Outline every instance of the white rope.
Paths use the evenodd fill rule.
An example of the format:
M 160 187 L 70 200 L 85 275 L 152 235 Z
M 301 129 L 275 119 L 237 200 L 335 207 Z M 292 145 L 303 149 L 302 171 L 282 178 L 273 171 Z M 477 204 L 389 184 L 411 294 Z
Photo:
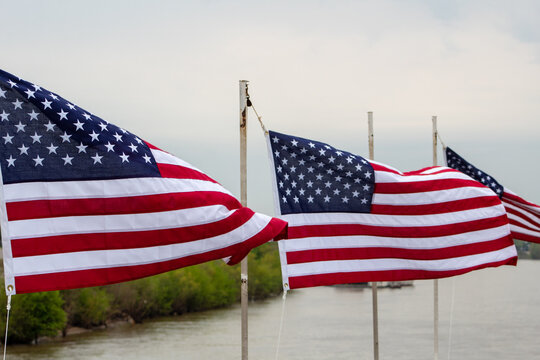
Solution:
M 7 307 L 6 305 L 7 313 L 6 321 L 5 336 L 4 344 L 3 359 L 5 360 L 6 358 L 7 343 L 8 329 L 10 313 L 11 305 L 11 294 L 9 294 L 7 300 Z
M 250 101 L 248 106 L 252 108 L 258 120 L 263 131 L 265 135 L 268 135 L 268 131 L 265 126 L 263 122 L 262 121 L 262 116 L 259 116 L 259 115 L 256 110 L 251 101 Z
M 455 277 L 453 277 L 452 280 L 452 285 L 451 306 L 450 313 L 449 330 L 448 351 L 448 360 L 450 360 L 451 351 L 452 339 L 452 332 L 453 318 L 455 299 Z
M 277 340 L 276 351 L 275 359 L 278 360 L 279 356 L 280 343 L 283 326 L 284 321 L 285 309 L 285 304 L 286 300 L 287 290 L 284 290 L 282 305 L 282 309 L 280 323 L 278 336 Z

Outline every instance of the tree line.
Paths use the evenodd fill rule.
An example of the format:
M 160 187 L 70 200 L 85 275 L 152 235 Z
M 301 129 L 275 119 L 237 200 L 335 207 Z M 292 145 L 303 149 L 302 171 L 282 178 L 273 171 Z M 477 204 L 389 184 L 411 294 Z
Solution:
M 13 296 L 8 335 L 8 344 L 21 343 L 37 343 L 42 336 L 54 337 L 66 333 L 70 327 L 92 328 L 106 326 L 114 321 L 132 321 L 136 323 L 155 317 L 176 315 L 228 306 L 240 300 L 240 265 L 230 266 L 218 260 L 133 281 L 98 287 L 17 295 Z M 271 242 L 252 250 L 248 256 L 249 272 L 249 298 L 253 300 L 262 299 L 281 293 L 282 289 L 280 265 L 277 244 Z M 5 330 L 6 312 L 6 296 L 0 296 L 0 328 Z

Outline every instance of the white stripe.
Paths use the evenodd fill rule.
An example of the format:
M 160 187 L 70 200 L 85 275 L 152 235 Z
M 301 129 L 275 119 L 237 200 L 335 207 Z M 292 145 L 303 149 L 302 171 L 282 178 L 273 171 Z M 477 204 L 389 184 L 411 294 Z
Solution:
M 355 248 L 383 247 L 390 248 L 397 248 L 421 250 L 438 249 L 449 247 L 476 243 L 499 239 L 510 234 L 508 225 L 507 224 L 498 227 L 462 233 L 456 235 L 427 238 L 400 238 L 369 236 L 347 236 L 317 237 L 301 238 L 284 240 L 279 242 L 287 252 L 324 249 Z
M 204 174 L 205 173 L 190 164 L 181 159 L 178 158 L 166 152 L 159 150 L 155 149 L 151 149 L 152 155 L 153 155 L 156 162 L 159 163 L 166 164 L 177 165 L 191 169 L 195 170 Z
M 435 204 L 444 202 L 488 196 L 495 196 L 492 190 L 486 187 L 467 187 L 469 186 L 452 189 L 429 191 L 418 193 L 383 194 L 379 193 L 374 193 L 372 203 L 376 205 L 414 205 Z
M 232 196 L 230 192 L 225 189 L 220 185 L 210 181 L 189 179 L 159 178 L 131 178 L 129 179 L 99 180 L 85 181 L 51 182 L 21 183 L 4 185 L 4 190 L 7 202 L 38 200 L 71 199 L 124 197 L 131 196 L 138 196 L 178 192 L 211 191 L 221 192 Z
M 375 171 L 375 175 L 376 183 L 409 183 L 427 181 L 433 180 L 454 179 L 472 180 L 470 177 L 463 173 L 456 171 L 450 171 L 437 174 L 428 175 L 406 175 L 396 174 L 391 172 L 381 171 Z
M 537 226 L 529 222 L 524 220 L 524 219 L 513 214 L 508 213 L 507 215 L 509 219 L 513 220 L 519 223 L 521 225 L 510 224 L 519 227 L 520 227 L 520 225 L 525 227 L 532 228 L 532 230 L 537 231 L 537 232 L 540 231 L 540 228 Z
M 540 227 L 539 227 L 531 222 L 526 220 L 521 217 L 516 215 L 509 212 L 507 212 L 508 219 L 512 219 L 524 225 L 540 231 Z M 538 219 L 536 218 L 531 218 L 530 214 L 508 204 L 506 204 L 506 207 L 513 209 L 520 213 L 524 215 L 532 221 L 538 221 Z
M 397 270 L 414 270 L 437 271 L 453 271 L 472 267 L 488 263 L 502 261 L 517 256 L 515 245 L 503 249 L 485 253 L 453 258 L 438 260 L 418 260 L 396 259 L 343 260 L 335 261 L 323 261 L 297 264 L 293 264 L 288 266 L 289 277 L 335 273 L 362 272 L 374 271 Z
M 503 195 L 502 199 L 503 203 L 509 204 L 522 208 L 522 209 L 531 213 L 531 215 L 540 216 L 540 207 L 528 205 L 528 204 L 515 200 L 508 198 Z
M 512 224 L 510 224 L 510 228 L 513 233 L 519 233 L 532 236 L 535 237 L 539 237 L 540 235 L 540 234 L 538 231 L 534 231 Z
M 370 225 L 388 227 L 409 227 L 434 226 L 452 224 L 496 217 L 507 213 L 501 203 L 494 206 L 441 214 L 427 215 L 378 215 L 367 213 L 313 213 L 291 214 L 280 216 L 285 220 L 289 222 L 290 226 L 299 226 L 316 224 L 320 225 L 347 224 L 351 224 Z
M 201 207 L 159 212 L 135 214 L 108 215 L 76 216 L 10 221 L 9 226 L 12 241 L 17 239 L 71 234 L 101 233 L 110 232 L 133 231 L 143 231 L 185 227 L 216 222 L 226 218 L 236 210 L 230 211 L 223 205 L 213 205 Z
M 210 238 L 184 243 L 151 247 L 131 249 L 109 250 L 91 251 L 33 256 L 17 258 L 13 259 L 15 276 L 19 276 L 81 270 L 148 264 L 177 259 L 223 248 L 242 242 L 254 236 L 270 222 L 271 218 L 265 215 L 255 214 L 248 222 L 226 234 Z

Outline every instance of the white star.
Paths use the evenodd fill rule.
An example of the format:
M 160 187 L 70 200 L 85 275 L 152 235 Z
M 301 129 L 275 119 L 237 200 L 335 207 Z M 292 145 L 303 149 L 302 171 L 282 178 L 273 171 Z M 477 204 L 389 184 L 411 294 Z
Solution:
M 302 172 L 301 174 L 298 175 L 299 180 L 303 180 L 305 176 Z
M 364 198 L 362 199 L 361 200 L 362 205 L 363 204 L 367 204 L 368 200 Z
M 6 137 L 5 135 L 3 138 L 5 142 L 4 142 L 5 144 L 9 143 L 13 144 L 12 143 L 13 136 L 10 136 L 9 133 L 6 133 Z
M 84 123 L 80 122 L 80 121 L 78 118 L 76 123 L 73 124 L 76 126 L 76 131 L 79 130 L 83 130 Z
M 273 139 L 272 139 L 274 143 L 278 143 L 279 142 L 279 138 L 276 136 L 275 135 Z
M 67 134 L 67 132 L 64 132 L 64 134 L 59 136 L 62 138 L 62 142 L 69 142 L 70 140 L 71 135 Z
M 102 123 L 97 124 L 101 127 L 101 131 L 108 131 L 107 126 L 107 124 L 103 123 Z
M 325 187 L 330 188 L 331 186 L 331 184 L 328 180 L 325 184 Z
M 22 106 L 20 106 L 24 103 L 22 102 L 17 98 L 15 102 L 11 102 L 14 104 L 14 109 L 22 109 Z
M 307 144 L 311 147 L 309 148 L 315 148 L 315 144 L 314 144 L 311 142 L 310 142 Z
M 307 151 L 307 149 L 303 148 L 300 150 L 301 154 L 305 154 Z
M 329 159 L 328 159 L 330 163 L 334 163 L 335 159 L 332 155 Z
M 292 181 L 291 184 L 292 188 L 296 188 L 297 183 L 294 181 Z
M 44 100 L 46 101 L 41 102 L 44 106 L 44 110 L 48 109 L 46 108 L 52 109 L 51 106 L 52 102 L 46 99 Z
M 285 173 L 287 174 L 284 174 L 284 179 L 287 180 L 289 179 L 289 174 Z
M 94 160 L 94 164 L 99 163 L 101 164 L 102 163 L 101 160 L 103 157 L 104 156 L 100 156 L 96 153 L 94 157 L 91 158 Z
M 339 195 L 340 194 L 340 190 L 338 189 L 336 189 L 333 191 L 335 195 Z
M 286 197 L 284 195 L 282 198 L 282 201 L 286 203 L 287 201 Z
M 151 157 L 149 157 L 146 153 L 143 157 L 143 159 L 144 159 L 146 163 L 151 163 Z
M 298 142 L 297 141 L 293 139 L 291 142 L 291 143 L 293 146 L 297 146 Z
M 28 98 L 28 99 L 33 98 L 35 98 L 34 93 L 36 92 L 34 91 L 30 91 L 32 90 L 28 89 L 24 92 L 27 94 Z
M 67 118 L 68 112 L 66 112 L 62 109 L 61 108 L 61 112 L 57 113 L 60 117 L 60 120 L 64 120 L 62 119 L 68 120 Z
M 32 84 L 32 87 L 33 85 L 35 91 L 40 91 L 42 90 L 41 87 L 35 84 Z
M 280 166 L 277 167 L 277 172 L 280 173 L 282 172 L 282 167 Z
M 285 165 L 287 165 L 288 161 L 285 157 L 283 160 L 282 158 L 282 163 Z
M 126 132 L 127 134 L 127 130 L 126 130 L 122 128 L 119 129 L 125 134 Z
M 38 135 L 36 131 L 35 134 L 31 136 L 29 136 L 33 139 L 33 143 L 37 143 L 36 142 L 40 143 L 40 139 L 42 136 L 43 135 Z
M 24 154 L 23 153 L 27 155 L 28 155 L 27 150 L 30 148 L 28 147 L 27 147 L 23 144 L 22 146 L 18 148 L 20 151 L 20 155 Z
M 303 196 L 305 192 L 305 191 L 302 187 L 299 191 L 299 194 Z
M 341 176 L 336 176 L 335 179 L 337 182 L 340 182 L 342 178 Z
M 8 163 L 8 167 L 13 166 L 15 166 L 14 163 L 16 159 L 13 158 L 11 154 L 9 159 L 6 159 Z
M 321 195 L 322 190 L 319 188 L 318 187 L 315 191 L 316 195 Z
M 110 143 L 109 141 L 108 144 L 105 145 L 106 149 L 107 147 L 107 152 L 109 152 L 114 151 L 114 147 L 115 145 Z
M 5 93 L 6 95 L 6 91 L 5 91 L 0 88 L 0 97 L 5 98 L 6 98 Z
M 366 172 L 365 175 L 366 178 L 371 178 L 371 174 L 372 176 L 371 172 Z
M 56 94 L 50 93 L 49 96 L 55 100 L 58 100 L 58 96 L 54 95 Z
M 10 114 L 11 113 L 6 113 L 4 109 L 1 115 L 0 113 L 0 117 L 2 121 L 8 121 L 8 117 Z
M 113 135 L 115 138 L 117 142 L 122 142 L 122 136 L 120 134 L 116 133 L 117 134 Z
M 291 195 L 291 190 L 287 188 L 285 191 L 287 196 Z
M 16 87 L 18 87 L 16 83 L 11 80 L 8 80 L 9 85 L 10 83 L 11 88 Z
M 135 136 L 135 140 L 136 140 L 138 144 L 142 144 L 143 143 L 141 139 L 136 137 Z
M 355 178 L 354 181 L 356 183 L 361 183 L 361 179 L 359 178 Z
M 59 146 L 54 146 L 52 142 L 51 145 L 49 147 L 45 147 L 49 150 L 49 154 L 53 153 L 57 154 L 56 151 L 56 150 L 58 147 Z
M 359 196 L 359 192 L 355 190 L 355 191 L 352 192 L 353 197 L 358 197 Z
M 92 141 L 98 141 L 99 134 L 95 133 L 95 131 L 91 131 L 93 132 L 90 134 L 89 134 L 92 139 Z
M 136 145 L 132 144 L 128 147 L 130 148 L 132 152 L 138 152 L 137 147 Z
M 91 116 L 86 113 L 84 113 L 83 116 L 86 120 L 91 120 Z
M 369 191 L 370 190 L 370 186 L 366 184 L 363 186 L 363 190 L 365 191 Z
M 307 168 L 308 173 L 312 173 L 314 170 L 315 169 L 311 166 Z
M 279 187 L 282 188 L 283 188 L 284 184 L 283 181 L 280 181 L 279 183 Z
M 341 164 L 339 164 L 338 166 L 337 164 L 337 169 L 340 170 L 341 170 L 345 167 Z
M 330 200 L 330 198 L 327 194 L 324 198 L 325 203 L 326 202 L 329 202 Z
M 345 196 L 345 197 L 342 198 L 342 200 L 344 203 L 348 203 L 349 199 L 349 198 Z
M 321 156 L 324 156 L 326 151 L 325 149 L 320 149 L 319 152 Z
M 72 110 L 76 109 L 75 108 L 75 106 L 74 105 L 70 103 L 66 103 L 67 106 Z
M 122 163 L 127 162 L 129 163 L 128 157 L 130 156 L 128 154 L 127 156 L 124 152 L 122 155 L 118 155 L 121 157 L 122 161 Z
M 308 195 L 307 201 L 308 199 L 308 203 L 312 203 L 314 198 L 310 195 L 309 197 Z
M 276 158 L 279 158 L 280 154 L 278 150 L 277 149 L 274 153 Z
M 341 151 L 336 151 L 336 155 L 341 156 L 342 156 L 343 152 Z
M 307 187 L 312 187 L 313 186 L 313 182 L 312 181 L 308 181 L 307 183 Z
M 347 183 L 345 185 L 344 183 L 344 188 L 348 190 L 349 189 L 351 185 Z
M 334 170 L 332 169 L 328 169 L 326 170 L 327 174 L 331 175 L 332 173 L 333 175 Z
M 83 152 L 86 153 L 86 148 L 89 146 L 84 145 L 81 141 L 80 145 L 76 146 L 76 147 L 79 151 L 79 153 Z
M 67 153 L 66 156 L 61 160 L 64 160 L 64 165 L 70 164 L 71 166 L 72 164 L 73 157 L 70 157 Z
M 24 131 L 24 129 L 26 125 L 22 124 L 19 120 L 19 124 L 15 125 L 16 129 L 17 127 L 17 132 Z
M 54 124 L 49 120 L 50 121 L 46 124 L 43 125 L 47 128 L 47 131 L 54 131 L 54 128 L 55 124 Z
M 296 167 L 295 166 L 291 166 L 290 169 L 291 173 L 294 173 L 296 171 Z
M 350 157 L 347 157 L 346 159 L 347 163 L 350 163 L 348 164 L 352 163 L 352 160 L 354 160 Z
M 296 196 L 295 195 L 293 199 L 295 203 L 299 203 L 299 198 Z
M 30 121 L 33 120 L 38 120 L 38 117 L 39 113 L 35 112 L 33 108 L 32 111 L 32 112 L 27 114 L 30 116 Z
M 299 159 L 299 165 L 302 166 L 305 164 L 305 160 L 301 159 L 300 161 Z
M 322 180 L 323 176 L 324 175 L 318 174 L 316 176 L 316 180 Z
M 43 161 L 44 159 L 39 157 L 39 155 L 37 155 L 37 157 L 32 160 L 35 161 L 35 166 L 37 167 L 38 165 L 43 166 Z

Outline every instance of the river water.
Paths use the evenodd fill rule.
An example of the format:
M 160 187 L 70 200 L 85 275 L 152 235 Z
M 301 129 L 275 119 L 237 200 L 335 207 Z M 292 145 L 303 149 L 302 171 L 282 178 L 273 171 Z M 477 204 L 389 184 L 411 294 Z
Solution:
M 440 336 L 439 359 L 540 359 L 540 261 L 521 260 L 516 267 L 502 267 L 477 271 L 454 278 L 439 280 Z M 320 287 L 290 291 L 284 305 L 281 297 L 249 304 L 249 359 L 275 359 L 282 309 L 284 313 L 278 359 L 373 359 L 372 320 L 372 295 L 369 289 L 332 287 Z M 8 346 L 8 359 L 213 359 L 240 359 L 240 307 L 235 306 L 230 308 L 155 320 L 139 325 L 124 325 L 105 330 L 93 331 L 34 346 Z M 414 286 L 397 289 L 378 289 L 380 359 L 433 359 L 433 281 L 414 281 Z

